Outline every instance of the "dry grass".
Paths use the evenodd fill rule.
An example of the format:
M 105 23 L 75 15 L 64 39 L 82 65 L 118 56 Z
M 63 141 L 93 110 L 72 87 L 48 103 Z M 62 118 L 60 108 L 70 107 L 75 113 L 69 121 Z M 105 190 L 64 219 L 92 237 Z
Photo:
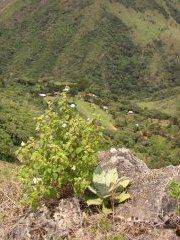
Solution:
M 92 240 L 127 240 L 129 239 L 125 232 L 123 235 L 121 230 L 122 230 L 117 223 L 116 221 L 115 225 L 115 229 L 114 227 L 112 218 L 107 216 L 108 215 L 100 214 L 93 214 L 95 215 L 87 216 L 83 221 L 83 228 L 77 229 L 74 233 L 74 234 L 68 237 L 67 240 L 77 240 L 81 239 Z
M 144 237 L 150 235 L 152 231 L 152 237 L 156 229 L 154 227 L 147 223 L 139 222 L 137 221 L 136 223 L 132 221 L 132 222 L 125 221 L 125 220 L 116 216 L 114 220 L 113 219 L 111 215 L 106 215 L 102 214 L 98 213 L 100 214 L 94 214 L 86 218 L 83 222 L 83 229 L 78 229 L 74 233 L 72 237 L 72 235 L 67 237 L 66 240 L 77 240 L 81 239 L 92 240 L 127 240 L 144 239 Z
M 18 166 L 14 164 L 4 163 L 5 162 L 0 162 L 0 239 L 5 239 L 5 235 L 7 231 L 9 231 L 13 224 L 22 213 L 22 207 L 20 201 L 21 195 L 22 193 L 21 186 L 17 178 Z

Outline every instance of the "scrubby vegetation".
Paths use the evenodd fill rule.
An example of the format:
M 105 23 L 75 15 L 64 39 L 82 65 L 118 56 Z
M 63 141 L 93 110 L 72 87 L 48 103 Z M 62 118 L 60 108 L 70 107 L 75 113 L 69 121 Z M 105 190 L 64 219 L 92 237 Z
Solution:
M 14 156 L 15 151 L 22 141 L 26 141 L 28 137 L 34 134 L 34 125 L 35 123 L 34 118 L 40 114 L 42 108 L 40 103 L 37 102 L 31 94 L 27 91 L 25 87 L 15 85 L 17 86 L 11 86 L 3 88 L 0 88 L 0 139 L 1 137 L 0 146 L 0 159 L 6 161 L 11 161 L 11 162 L 15 160 L 15 154 Z
M 20 175 L 21 180 L 25 185 L 25 195 L 24 200 L 32 205 L 43 197 L 55 198 L 65 194 L 62 190 L 64 187 L 68 195 L 68 187 L 70 190 L 69 195 L 73 189 L 76 195 L 81 196 L 90 183 L 93 170 L 97 164 L 96 160 L 97 160 L 96 152 L 100 141 L 101 132 L 100 127 L 94 118 L 84 119 L 79 114 L 74 103 L 69 103 L 66 92 L 69 88 L 66 88 L 61 96 L 61 100 L 55 104 L 49 103 L 49 109 L 42 115 L 38 119 L 36 127 L 37 134 L 36 138 L 29 138 L 28 143 L 23 143 L 21 148 L 17 152 L 18 160 L 24 163 Z
M 170 185 L 170 191 L 169 192 L 172 197 L 176 198 L 180 198 L 180 182 L 179 181 L 173 180 Z
M 176 199 L 180 199 L 180 182 L 174 179 L 175 180 L 171 181 L 169 189 L 169 195 L 174 198 Z M 177 206 L 177 209 L 180 214 L 180 206 Z
M 47 104 L 37 95 L 44 93 L 51 98 L 59 93 L 67 83 L 71 85 L 71 96 L 76 103 L 82 116 L 89 117 L 94 111 L 98 113 L 102 119 L 102 123 L 105 128 L 104 141 L 101 147 L 106 148 L 113 145 L 119 147 L 124 146 L 133 150 L 153 168 L 173 164 L 179 164 L 179 131 L 179 74 L 179 54 L 180 48 L 179 5 L 176 1 L 156 0 L 136 1 L 112 0 L 66 1 L 62 0 L 60 5 L 58 0 L 51 1 L 17 0 L 0 1 L 0 98 L 0 136 L 2 140 L 0 144 L 0 156 L 3 161 L 15 161 L 14 152 L 22 141 L 27 141 L 28 137 L 35 135 L 33 118 L 39 116 Z M 95 106 L 93 111 L 89 108 L 93 102 Z M 134 114 L 127 114 L 130 110 Z
M 112 145 L 121 147 L 125 146 L 133 150 L 138 154 L 140 158 L 144 159 L 148 165 L 152 168 L 157 168 L 165 166 L 172 164 L 177 165 L 179 164 L 180 148 L 179 150 L 180 132 L 180 124 L 178 115 L 173 117 L 171 114 L 164 113 L 155 109 L 142 108 L 137 105 L 134 101 L 126 101 L 122 100 L 115 103 L 110 104 L 109 110 L 113 116 L 116 122 L 116 126 L 118 130 L 116 132 L 106 131 L 106 140 Z

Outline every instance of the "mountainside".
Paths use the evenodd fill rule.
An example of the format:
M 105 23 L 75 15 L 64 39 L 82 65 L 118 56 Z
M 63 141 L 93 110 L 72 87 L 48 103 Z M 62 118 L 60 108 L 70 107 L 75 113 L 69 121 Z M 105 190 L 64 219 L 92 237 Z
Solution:
M 74 102 L 82 115 L 87 118 L 91 117 L 94 112 L 99 115 L 105 128 L 104 149 L 110 146 L 125 147 L 133 150 L 153 168 L 165 166 L 170 164 L 179 165 L 180 153 L 180 70 L 180 0 L 174 0 L 42 0 L 0 0 L 0 140 L 0 160 L 11 161 L 15 159 L 14 153 L 18 146 L 30 136 L 34 135 L 35 125 L 34 117 L 39 116 L 46 106 L 46 101 L 40 96 L 42 92 L 48 96 L 46 100 L 56 98 L 67 84 L 71 87 L 70 100 Z M 96 104 L 94 108 L 90 109 L 92 103 Z
M 0 77 L 6 82 L 10 79 L 15 79 L 24 84 L 33 85 L 37 84 L 37 80 L 41 80 L 41 82 L 54 85 L 62 81 L 66 81 L 78 83 L 78 89 L 84 89 L 88 88 L 95 91 L 99 91 L 98 88 L 102 91 L 109 92 L 116 94 L 121 94 L 134 92 L 136 96 L 137 91 L 141 90 L 141 95 L 145 95 L 160 89 L 179 85 L 180 66 L 180 2 L 177 0 L 136 0 L 132 1 L 128 0 L 55 0 L 0 0 Z

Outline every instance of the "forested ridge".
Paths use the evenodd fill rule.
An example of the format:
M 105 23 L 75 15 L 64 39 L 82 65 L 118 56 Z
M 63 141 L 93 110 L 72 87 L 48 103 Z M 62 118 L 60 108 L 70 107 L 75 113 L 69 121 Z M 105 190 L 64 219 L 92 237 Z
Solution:
M 98 113 L 103 114 L 103 119 L 105 126 L 104 142 L 102 149 L 111 146 L 127 147 L 133 150 L 152 167 L 159 167 L 171 164 L 179 164 L 180 150 L 180 56 L 180 2 L 176 0 L 89 0 L 85 1 L 79 0 L 0 0 L 0 135 L 1 139 L 0 146 L 0 159 L 8 161 L 15 161 L 14 152 L 19 145 L 35 132 L 33 119 L 37 116 L 46 108 L 46 103 L 38 94 L 45 93 L 49 98 L 55 97 L 67 85 L 71 86 L 70 101 L 76 101 L 83 116 L 88 116 L 87 109 L 92 102 L 96 104 Z

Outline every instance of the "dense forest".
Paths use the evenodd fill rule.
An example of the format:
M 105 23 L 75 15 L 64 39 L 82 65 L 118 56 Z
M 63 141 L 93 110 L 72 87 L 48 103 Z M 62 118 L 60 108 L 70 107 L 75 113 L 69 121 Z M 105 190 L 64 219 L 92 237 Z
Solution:
M 107 148 L 111 146 L 120 147 L 124 146 L 131 149 L 153 168 L 172 164 L 179 165 L 180 153 L 180 2 L 176 0 L 81 0 L 0 0 L 0 139 L 0 160 L 9 161 L 16 161 L 14 153 L 17 147 L 30 136 L 35 134 L 35 117 L 39 116 L 47 106 L 46 101 L 57 97 L 66 85 L 70 85 L 70 101 L 75 102 L 82 115 L 86 117 L 91 115 L 91 105 L 95 104 L 95 109 L 102 119 L 102 123 L 105 127 L 102 148 Z M 46 94 L 45 99 L 40 94 Z

